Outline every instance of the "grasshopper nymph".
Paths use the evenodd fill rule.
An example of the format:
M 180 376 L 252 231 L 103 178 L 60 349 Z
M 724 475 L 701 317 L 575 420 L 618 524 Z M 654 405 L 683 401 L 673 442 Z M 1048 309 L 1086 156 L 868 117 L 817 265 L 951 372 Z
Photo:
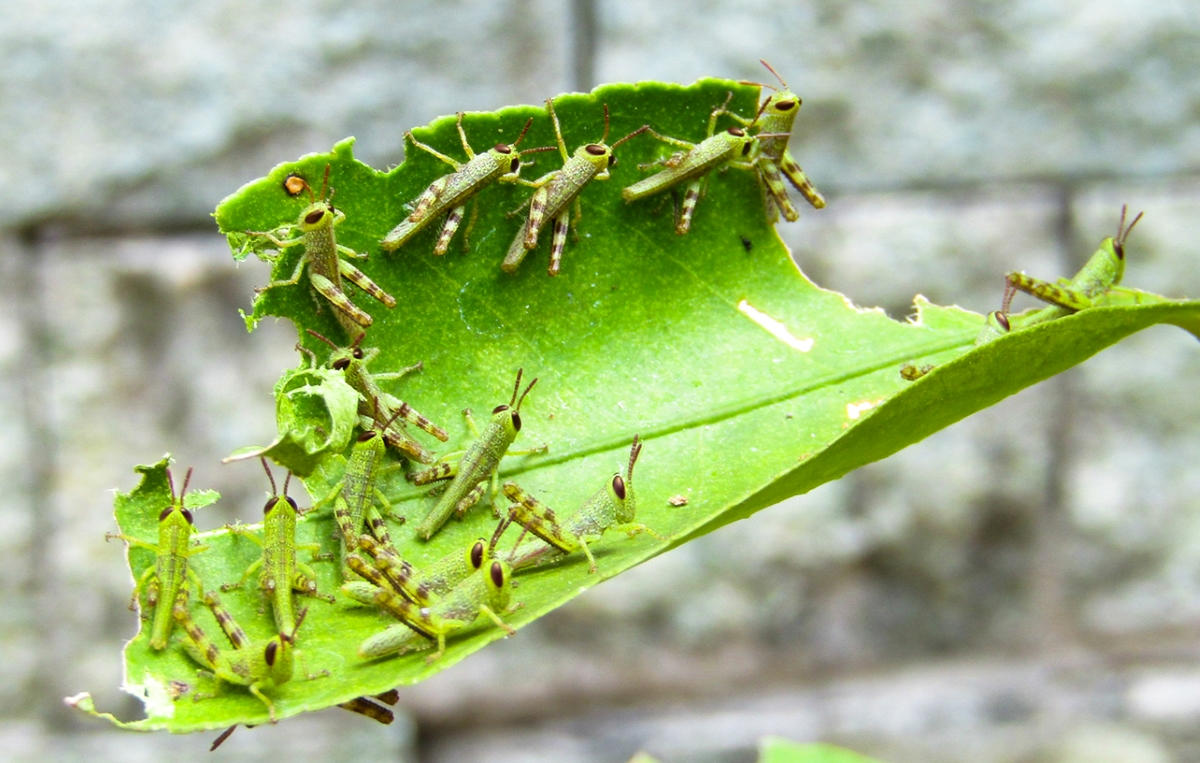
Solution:
M 361 344 L 365 334 L 360 334 L 349 347 L 340 347 L 324 336 L 311 329 L 306 329 L 307 333 L 330 346 L 333 351 L 329 360 L 329 367 L 344 372 L 347 383 L 360 394 L 359 413 L 363 427 L 370 427 L 374 420 L 392 420 L 398 417 L 418 427 L 443 442 L 448 440 L 447 433 L 405 402 L 383 392 L 379 386 L 378 381 L 397 379 L 424 367 L 421 363 L 393 372 L 372 374 L 367 368 L 367 364 L 380 354 L 377 348 L 361 349 Z M 414 460 L 428 464 L 434 461 L 433 455 L 409 435 L 402 422 L 383 431 L 387 443 Z M 301 345 L 296 345 L 299 350 L 309 354 L 315 364 L 315 355 Z
M 266 705 L 272 723 L 276 722 L 275 704 L 264 691 L 272 691 L 293 679 L 296 634 L 307 612 L 307 608 L 301 610 L 297 616 L 295 626 L 289 631 L 283 630 L 265 643 L 252 643 L 230 614 L 221 604 L 215 593 L 208 592 L 202 597 L 233 646 L 233 650 L 221 650 L 191 617 L 185 599 L 177 600 L 172 611 L 173 617 L 185 631 L 186 637 L 183 643 L 186 652 L 197 662 L 206 667 L 216 681 L 245 686 Z M 193 694 L 193 700 L 211 698 L 219 694 Z
M 759 60 L 778 80 L 784 89 L 780 90 L 769 84 L 746 82 L 742 83 L 768 88 L 775 91 L 762 106 L 759 122 L 759 150 L 755 163 L 764 189 L 768 218 L 772 223 L 777 217 L 777 211 L 781 211 L 789 222 L 798 220 L 799 214 L 792 205 L 782 181 L 781 172 L 815 209 L 825 208 L 826 201 L 809 180 L 789 152 L 788 145 L 794 121 L 802 101 L 768 62 Z M 741 121 L 738 116 L 730 114 L 733 118 Z
M 358 649 L 362 657 L 375 658 L 404 652 L 415 647 L 413 632 L 437 643 L 437 651 L 425 659 L 431 664 L 445 652 L 446 637 L 471 625 L 482 612 L 511 635 L 517 631 L 501 619 L 500 615 L 514 610 L 521 605 L 510 606 L 512 583 L 512 569 L 505 560 L 492 559 L 453 588 L 443 597 L 429 606 L 420 606 L 387 588 L 360 582 L 347 583 L 341 588 L 345 594 L 359 602 L 378 606 L 402 621 L 365 640 Z
M 514 482 L 506 482 L 503 488 L 505 496 L 514 503 L 509 509 L 509 518 L 562 554 L 582 551 L 590 563 L 589 573 L 596 573 L 597 565 L 588 544 L 597 541 L 609 529 L 628 533 L 630 537 L 639 533 L 646 533 L 659 540 L 665 539 L 645 525 L 636 522 L 636 501 L 633 486 L 633 468 L 643 447 L 636 435 L 632 444 L 625 477 L 618 472 L 573 515 L 565 520 L 560 520 L 553 511 L 534 498 Z M 543 547 L 524 554 L 513 551 L 513 564 L 518 568 L 535 560 L 547 550 Z
M 147 568 L 136 584 L 130 607 L 134 607 L 142 591 L 146 591 L 147 604 L 154 608 L 150 643 L 151 649 L 160 650 L 165 649 L 172 629 L 171 609 L 178 598 L 187 598 L 187 587 L 189 583 L 200 589 L 201 581 L 188 564 L 188 557 L 203 551 L 208 547 L 191 545 L 191 535 L 194 530 L 192 511 L 184 505 L 192 471 L 189 467 L 178 497 L 175 493 L 173 478 L 168 467 L 166 475 L 171 494 L 171 503 L 159 514 L 159 537 L 157 546 L 123 534 L 107 534 L 106 539 L 119 538 L 133 545 L 153 551 L 156 556 L 154 565 Z M 202 494 L 201 500 L 192 504 L 192 508 L 199 508 L 217 499 L 213 493 Z
M 1029 294 L 1053 306 L 1037 313 L 1021 322 L 1022 327 L 1078 311 L 1102 303 L 1105 296 L 1122 282 L 1125 266 L 1125 254 L 1124 247 L 1129 234 L 1144 214 L 1140 212 L 1126 228 L 1125 224 L 1127 208 L 1123 206 L 1116 236 L 1105 238 L 1098 249 L 1076 275 L 1070 279 L 1062 278 L 1053 283 L 1030 277 L 1020 272 L 1012 272 L 1007 275 L 1006 286 Z
M 502 269 L 509 273 L 515 272 L 529 251 L 536 247 L 541 229 L 548 220 L 553 223 L 551 250 L 548 272 L 551 277 L 559 273 L 567 235 L 571 222 L 571 207 L 574 203 L 576 225 L 581 215 L 580 194 L 591 180 L 608 180 L 609 170 L 616 162 L 614 151 L 621 144 L 635 136 L 650 129 L 648 125 L 644 125 L 618 140 L 611 147 L 606 144 L 609 132 L 609 110 L 604 104 L 604 134 L 599 142 L 586 144 L 578 148 L 573 156 L 568 153 L 551 98 L 546 103 L 555 130 L 558 147 L 564 162 L 563 166 L 527 184 L 537 188 L 531 198 L 529 216 L 513 241 L 502 264 Z
M 681 183 L 687 183 L 682 207 L 674 231 L 681 236 L 689 231 L 694 211 L 709 173 L 717 168 L 732 167 L 747 170 L 756 170 L 755 155 L 758 143 L 767 134 L 751 135 L 747 128 L 733 127 L 714 134 L 715 125 L 719 116 L 730 113 L 726 107 L 734 94 L 730 92 L 725 102 L 711 112 L 707 127 L 707 137 L 697 144 L 662 135 L 652 130 L 650 134 L 657 139 L 686 150 L 663 160 L 638 167 L 642 170 L 659 163 L 664 166 L 663 170 L 622 190 L 622 196 L 626 203 L 659 193 Z
M 261 570 L 259 584 L 262 592 L 271 599 L 277 631 L 291 632 L 296 626 L 294 592 L 329 600 L 334 598 L 317 593 L 316 572 L 295 558 L 297 549 L 311 551 L 315 560 L 320 547 L 316 544 L 296 544 L 296 524 L 300 511 L 295 501 L 287 494 L 291 473 L 285 478 L 282 495 L 278 492 L 273 476 L 265 458 L 260 458 L 272 488 L 272 494 L 264 506 L 263 540 L 239 525 L 229 526 L 230 531 L 249 538 L 263 548 L 262 557 L 250 565 L 237 583 L 222 585 L 221 589 L 227 591 L 241 586 L 255 571 Z
M 305 264 L 309 266 L 309 279 L 313 288 L 331 303 L 334 309 L 334 316 L 352 339 L 372 324 L 372 317 L 354 304 L 342 288 L 342 279 L 345 278 L 390 308 L 395 308 L 396 300 L 345 258 L 365 258 L 365 256 L 337 243 L 335 229 L 345 218 L 345 214 L 332 205 L 332 191 L 327 195 L 330 165 L 326 165 L 319 198 L 303 179 L 293 175 L 289 180 L 303 181 L 312 201 L 300 214 L 295 224 L 284 225 L 272 231 L 261 232 L 247 231 L 247 235 L 263 237 L 281 251 L 301 244 L 305 249 L 290 279 L 271 282 L 257 291 L 299 283 Z M 297 233 L 301 234 L 292 238 L 279 238 Z M 267 259 L 274 261 L 279 255 Z
M 462 125 L 464 114 L 460 111 L 457 115 L 457 128 L 468 162 L 463 164 L 416 139 L 411 132 L 405 134 L 414 145 L 453 167 L 455 171 L 434 181 L 414 202 L 412 212 L 388 233 L 381 243 L 383 250 L 394 251 L 444 213 L 449 212 L 434 249 L 434 255 L 444 255 L 464 215 L 467 203 L 480 191 L 495 182 L 520 182 L 521 158 L 526 154 L 553 150 L 553 146 L 516 151 L 517 147 L 534 121 L 530 118 L 513 144 L 498 143 L 492 149 L 477 155 L 470 146 Z M 464 251 L 467 247 L 471 225 L 464 233 Z
M 418 535 L 428 541 L 455 512 L 461 516 L 482 497 L 488 483 L 491 483 L 493 506 L 499 489 L 497 469 L 501 460 L 506 454 L 521 455 L 545 451 L 545 446 L 526 451 L 509 451 L 521 428 L 520 406 L 538 379 L 533 379 L 518 398 L 523 370 L 519 368 L 510 404 L 497 406 L 492 413 L 492 419 L 480 433 L 468 409 L 464 409 L 464 417 L 477 439 L 459 456 L 448 456 L 440 463 L 428 469 L 408 475 L 408 479 L 419 486 L 453 478 L 452 482 L 440 496 L 435 506 L 417 529 Z

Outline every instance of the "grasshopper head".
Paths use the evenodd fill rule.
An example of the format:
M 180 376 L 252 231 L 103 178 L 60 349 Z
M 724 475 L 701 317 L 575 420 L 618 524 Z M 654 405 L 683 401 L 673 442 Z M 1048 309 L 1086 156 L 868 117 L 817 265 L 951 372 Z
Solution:
M 263 678 L 268 682 L 276 686 L 283 684 L 291 680 L 294 671 L 296 635 L 307 613 L 307 606 L 299 611 L 294 627 L 290 634 L 283 630 L 277 636 L 271 639 L 263 646 L 262 651 Z
M 608 487 L 610 499 L 612 499 L 616 508 L 616 516 L 619 523 L 626 524 L 634 522 L 636 515 L 636 501 L 633 486 L 632 475 L 635 463 L 643 447 L 636 434 L 631 447 L 630 456 L 626 473 L 624 477 L 619 473 L 614 474 Z
M 523 152 L 518 150 L 519 143 L 522 141 L 533 122 L 533 118 L 529 118 L 520 134 L 512 144 L 498 143 L 488 151 L 497 165 L 503 167 L 505 175 L 517 175 L 521 167 L 521 158 L 523 154 L 554 150 L 554 147 L 544 147 L 527 150 Z
M 285 188 L 292 196 L 291 191 L 293 187 L 298 187 L 298 183 L 286 185 L 295 181 L 303 183 L 309 194 L 311 203 L 303 210 L 298 218 L 297 225 L 301 232 L 306 233 L 324 228 L 331 227 L 334 221 L 335 211 L 332 202 L 333 194 L 330 190 L 327 197 L 329 175 L 331 169 L 331 165 L 326 165 L 323 178 L 320 195 L 315 194 L 311 186 L 298 175 L 291 175 L 285 182 Z
M 159 523 L 165 522 L 175 516 L 181 517 L 189 526 L 194 526 L 193 513 L 185 507 L 184 500 L 193 469 L 189 467 L 182 488 L 176 497 L 173 478 L 169 468 L 166 468 L 166 474 L 172 500 L 171 504 L 162 510 L 159 516 Z
M 763 122 L 762 130 L 766 132 L 779 132 L 790 133 L 793 120 L 802 103 L 801 98 L 791 91 L 787 83 L 769 63 L 760 59 L 761 63 L 773 74 L 782 86 L 782 89 L 766 83 L 752 82 L 742 82 L 741 84 L 754 85 L 774 91 L 760 108 L 759 117 Z
M 533 379 L 518 398 L 523 369 L 519 369 L 514 387 L 513 395 L 509 404 L 497 406 L 492 413 L 494 421 L 499 421 L 508 435 L 514 439 L 521 429 L 522 423 L 519 412 L 521 404 L 528 393 L 539 379 Z
M 279 494 L 272 474 L 268 465 L 265 457 L 259 457 L 262 465 L 269 479 L 272 488 L 271 495 L 264 507 L 264 517 L 270 516 L 276 507 L 281 504 L 291 509 L 294 515 L 299 515 L 299 509 L 294 499 L 287 495 L 288 488 L 290 481 L 291 473 L 289 470 L 285 480 L 283 494 Z

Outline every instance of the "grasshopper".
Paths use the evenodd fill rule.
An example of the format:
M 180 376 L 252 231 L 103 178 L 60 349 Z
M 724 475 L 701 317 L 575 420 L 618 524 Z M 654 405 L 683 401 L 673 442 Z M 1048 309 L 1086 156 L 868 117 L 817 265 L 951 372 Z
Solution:
M 245 686 L 267 706 L 271 722 L 276 723 L 275 705 L 265 692 L 274 690 L 291 680 L 294 672 L 295 646 L 296 634 L 307 613 L 307 608 L 301 609 L 290 632 L 283 630 L 264 644 L 251 642 L 213 592 L 205 592 L 203 599 L 233 646 L 233 650 L 221 650 L 189 615 L 185 596 L 177 599 L 172 610 L 173 617 L 185 631 L 184 649 L 195 661 L 206 667 L 216 681 Z M 214 693 L 209 695 L 195 694 L 193 700 L 218 696 Z
M 576 226 L 581 216 L 580 194 L 591 179 L 606 180 L 611 176 L 609 170 L 616 162 L 615 149 L 624 142 L 643 132 L 650 130 L 649 125 L 644 125 L 618 140 L 611 147 L 606 144 L 609 132 L 609 109 L 604 105 L 604 134 L 599 142 L 586 144 L 578 148 L 572 157 L 568 152 L 554 108 L 552 99 L 547 99 L 546 104 L 555 129 L 557 145 L 564 162 L 563 166 L 527 184 L 537 188 L 531 198 L 529 215 L 512 243 L 501 267 L 507 273 L 514 273 L 529 251 L 536 247 L 541 229 L 547 220 L 554 223 L 548 272 L 551 277 L 559 273 L 568 230 L 571 223 L 570 208 L 574 202 Z
M 360 394 L 359 414 L 364 426 L 369 428 L 373 419 L 382 418 L 386 420 L 398 417 L 413 424 L 443 442 L 449 440 L 446 431 L 415 410 L 408 403 L 381 391 L 378 381 L 396 379 L 423 368 L 422 362 L 395 372 L 371 374 L 366 365 L 380 353 L 377 347 L 364 350 L 360 346 L 365 334 L 358 335 L 349 347 L 342 348 L 312 329 L 305 329 L 309 334 L 330 346 L 333 351 L 329 360 L 329 367 L 344 372 L 347 383 Z M 435 460 L 432 454 L 409 435 L 404 426 L 388 426 L 383 433 L 386 442 L 413 460 L 428 464 Z M 315 354 L 298 344 L 299 351 L 307 352 L 315 365 Z
M 265 232 L 246 231 L 247 235 L 263 237 L 281 251 L 302 244 L 305 249 L 290 279 L 271 282 L 257 291 L 261 292 L 271 288 L 297 284 L 301 278 L 305 265 L 309 265 L 309 279 L 312 287 L 333 305 L 335 318 L 352 339 L 372 325 L 372 317 L 353 303 L 342 288 L 342 278 L 347 279 L 389 308 L 395 308 L 396 300 L 345 258 L 367 258 L 361 254 L 336 242 L 335 227 L 345 220 L 345 212 L 335 209 L 332 203 L 333 191 L 328 189 L 330 165 L 326 165 L 319 198 L 302 178 L 294 176 L 288 179 L 303 182 L 309 193 L 311 202 L 300 214 L 296 223 Z M 299 231 L 299 235 L 289 238 L 279 238 Z M 267 259 L 273 262 L 279 255 Z
M 412 144 L 453 167 L 455 171 L 436 180 L 415 200 L 411 213 L 386 235 L 380 244 L 384 250 L 394 251 L 444 213 L 449 212 L 434 248 L 434 255 L 444 255 L 463 217 L 467 203 L 480 191 L 495 182 L 523 182 L 520 177 L 521 159 L 524 155 L 554 149 L 550 147 L 533 148 L 522 152 L 516 149 L 533 122 L 532 117 L 528 120 L 517 139 L 511 144 L 499 143 L 486 152 L 476 155 L 468 141 L 463 128 L 463 112 L 457 113 L 457 128 L 468 162 L 463 164 L 416 139 L 410 131 L 405 134 Z M 464 234 L 464 252 L 467 247 L 471 224 Z
M 176 496 L 172 474 L 168 468 L 166 472 L 172 502 L 159 514 L 159 538 L 156 546 L 139 539 L 117 533 L 106 534 L 106 539 L 119 538 L 132 545 L 153 551 L 156 555 L 155 564 L 147 569 L 138 580 L 130 604 L 131 610 L 135 607 L 142 591 L 146 591 L 146 603 L 154 609 L 150 643 L 152 650 L 165 649 L 172 629 L 171 608 L 176 599 L 182 596 L 186 599 L 188 582 L 200 589 L 201 581 L 188 564 L 188 557 L 203 551 L 208 547 L 191 545 L 191 535 L 194 530 L 192 511 L 184 505 L 193 469 L 188 469 L 180 493 Z M 199 508 L 216 500 L 215 493 L 201 494 L 191 507 Z
M 421 606 L 429 606 L 472 574 L 480 569 L 494 557 L 496 544 L 509 523 L 503 520 L 498 526 L 491 539 L 479 538 L 464 551 L 450 552 L 418 572 L 412 565 L 398 556 L 394 550 L 377 542 L 367 534 L 360 537 L 360 549 L 367 552 L 373 558 L 375 571 L 381 573 L 382 577 L 362 572 L 359 568 L 366 566 L 365 560 L 351 560 L 353 569 L 381 587 L 386 587 Z
M 311 551 L 315 560 L 320 547 L 316 544 L 297 544 L 295 538 L 297 517 L 301 513 L 295 501 L 287 493 L 291 475 L 290 471 L 285 479 L 282 496 L 278 491 L 272 474 L 265 458 L 260 458 L 273 492 L 264 507 L 263 540 L 238 524 L 228 528 L 233 532 L 246 537 L 263 547 L 262 557 L 250 565 L 237 583 L 221 585 L 223 592 L 239 587 L 256 571 L 261 570 L 259 584 L 262 591 L 272 602 L 276 627 L 281 633 L 292 631 L 296 626 L 294 592 L 333 601 L 333 597 L 319 594 L 317 590 L 316 573 L 305 564 L 296 559 L 297 548 Z
M 648 132 L 658 140 L 686 150 L 663 160 L 645 165 L 640 165 L 638 169 L 646 169 L 657 164 L 663 165 L 665 169 L 622 190 L 622 197 L 627 203 L 662 192 L 680 183 L 687 183 L 683 204 L 675 226 L 675 234 L 684 235 L 689 231 L 695 207 L 700 197 L 709 172 L 718 168 L 733 167 L 746 170 L 756 170 L 755 154 L 759 141 L 769 134 L 750 135 L 747 129 L 735 126 L 714 134 L 717 119 L 724 114 L 730 114 L 727 107 L 733 95 L 732 90 L 723 104 L 712 111 L 708 120 L 706 138 L 698 144 L 662 135 L 653 130 Z M 758 116 L 747 124 L 753 125 Z
M 1126 228 L 1125 224 L 1127 208 L 1123 206 L 1117 232 L 1114 237 L 1105 237 L 1099 248 L 1072 279 L 1061 278 L 1053 283 L 1030 277 L 1020 272 L 1010 272 L 1006 278 L 1006 288 L 1024 292 L 1052 305 L 1021 322 L 1022 327 L 1059 317 L 1103 303 L 1104 297 L 1122 281 L 1125 265 L 1124 246 L 1131 231 L 1144 215 L 1140 212 Z
M 445 652 L 446 637 L 469 626 L 483 613 L 512 636 L 516 631 L 501 619 L 500 614 L 513 611 L 521 605 L 511 606 L 512 569 L 506 561 L 495 559 L 470 575 L 431 606 L 422 607 L 384 587 L 367 583 L 353 582 L 344 584 L 342 590 L 350 597 L 362 603 L 379 606 L 402 621 L 365 640 L 358 649 L 362 657 L 375 658 L 408 651 L 413 645 L 412 632 L 437 642 L 437 651 L 425 659 L 431 664 Z
M 514 504 L 509 507 L 509 518 L 543 541 L 562 555 L 581 550 L 589 561 L 589 573 L 595 573 L 598 569 L 588 543 L 597 541 L 609 529 L 628 533 L 630 537 L 644 532 L 661 541 L 666 539 L 644 525 L 636 522 L 636 504 L 632 476 L 634 467 L 643 446 L 636 435 L 632 444 L 625 476 L 615 473 L 607 484 L 588 499 L 576 513 L 564 521 L 560 521 L 553 511 L 534 498 L 514 482 L 506 482 L 503 488 L 504 494 Z M 513 553 L 513 565 L 519 567 L 532 561 L 543 553 L 545 549 L 539 549 L 522 556 Z
M 463 411 L 467 424 L 476 438 L 466 450 L 456 457 L 448 456 L 440 463 L 428 469 L 409 474 L 407 478 L 418 486 L 453 478 L 451 483 L 441 495 L 435 506 L 417 529 L 418 535 L 428 541 L 455 511 L 460 517 L 481 498 L 489 480 L 491 485 L 493 505 L 499 490 L 497 469 L 500 461 L 509 451 L 522 426 L 519 407 L 538 379 L 533 379 L 518 398 L 523 370 L 519 368 L 510 404 L 494 407 L 491 420 L 480 433 L 468 408 Z M 511 455 L 526 455 L 547 450 L 542 447 L 524 451 L 511 451 Z
M 347 461 L 343 478 L 336 483 L 331 491 L 315 505 L 322 505 L 334 500 L 334 515 L 342 541 L 340 545 L 343 579 L 349 580 L 354 577 L 346 562 L 347 556 L 359 547 L 359 538 L 367 524 L 372 535 L 385 545 L 391 546 L 391 538 L 381 514 L 375 506 L 375 500 L 384 506 L 385 513 L 402 522 L 404 518 L 393 515 L 390 502 L 377 486 L 377 478 L 390 467 L 383 466 L 386 449 L 385 438 L 380 434 L 392 425 L 392 419 L 382 423 L 376 420 L 377 428 L 369 429 L 359 436 Z
M 788 146 L 795 117 L 802 103 L 801 98 L 791 91 L 787 83 L 769 63 L 760 59 L 761 63 L 779 80 L 782 90 L 766 83 L 748 82 L 741 83 L 767 88 L 775 91 L 761 107 L 759 122 L 759 150 L 754 162 L 764 189 L 768 219 L 773 222 L 777 219 L 777 212 L 782 211 L 786 220 L 795 221 L 800 215 L 792 205 L 782 181 L 781 174 L 801 193 L 814 209 L 823 209 L 827 203 L 789 153 Z M 738 116 L 730 114 L 735 120 L 742 121 Z
M 338 707 L 363 715 L 384 725 L 390 725 L 394 720 L 394 714 L 389 708 L 379 706 L 376 701 L 389 705 L 393 705 L 398 701 L 399 697 L 398 691 L 394 689 L 371 697 L 358 697 L 338 705 Z M 210 752 L 214 751 L 232 735 L 239 724 L 234 724 L 221 733 L 210 745 Z

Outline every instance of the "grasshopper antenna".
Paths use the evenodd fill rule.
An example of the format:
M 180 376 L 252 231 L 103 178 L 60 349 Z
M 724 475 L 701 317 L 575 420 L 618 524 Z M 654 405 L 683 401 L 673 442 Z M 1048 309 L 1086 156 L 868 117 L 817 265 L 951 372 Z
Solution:
M 770 71 L 779 81 L 783 85 L 784 89 L 790 89 L 790 87 L 778 72 L 764 59 L 760 59 L 760 63 Z M 779 91 L 773 87 L 770 89 Z
M 277 496 L 278 492 L 276 484 L 266 458 L 264 457 L 260 457 L 260 461 L 268 477 L 272 490 L 272 497 Z M 285 494 L 286 492 L 286 486 L 285 488 Z
M 340 349 L 336 344 L 326 337 L 312 329 L 306 328 L 307 333 L 328 345 L 335 351 Z M 359 336 L 365 336 L 365 333 Z

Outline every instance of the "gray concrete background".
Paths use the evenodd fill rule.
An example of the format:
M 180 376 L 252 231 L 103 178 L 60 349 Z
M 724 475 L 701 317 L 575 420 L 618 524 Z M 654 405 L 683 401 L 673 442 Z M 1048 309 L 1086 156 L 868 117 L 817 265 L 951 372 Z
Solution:
M 1113 228 L 1122 202 L 1148 213 L 1131 240 L 1127 284 L 1175 295 L 1200 295 L 1200 8 L 1193 2 L 736 2 L 415 2 L 109 3 L 63 0 L 0 6 L 0 140 L 10 147 L 0 172 L 0 481 L 7 488 L 0 532 L 0 746 L 12 761 L 203 759 L 207 739 L 119 733 L 66 711 L 59 698 L 89 688 L 102 706 L 137 712 L 119 692 L 119 649 L 131 626 L 120 547 L 102 541 L 111 524 L 111 488 L 133 486 L 132 466 L 171 451 L 235 506 L 258 500 L 259 474 L 216 463 L 234 447 L 263 440 L 274 424 L 269 387 L 293 357 L 291 327 L 267 324 L 247 336 L 237 314 L 265 273 L 257 264 L 235 269 L 208 216 L 218 199 L 276 164 L 356 134 L 359 156 L 380 167 L 400 161 L 402 131 L 454 110 L 485 110 L 613 80 L 768 77 L 756 59 L 768 58 L 804 98 L 792 150 L 831 203 L 780 232 L 816 282 L 903 317 L 916 293 L 984 312 L 998 305 L 1004 271 L 1020 267 L 1045 276 L 1073 271 Z M 893 457 L 715 533 L 607 583 L 510 639 L 403 695 L 410 719 L 385 728 L 332 711 L 235 736 L 221 752 L 230 760 L 361 759 L 622 762 L 640 745 L 671 761 L 747 761 L 760 734 L 839 742 L 890 761 L 1032 763 L 1200 761 L 1200 357 L 1195 339 L 1166 326 L 1142 333 L 1057 379 L 1020 394 Z M 207 528 L 233 518 L 216 510 L 200 519 Z

